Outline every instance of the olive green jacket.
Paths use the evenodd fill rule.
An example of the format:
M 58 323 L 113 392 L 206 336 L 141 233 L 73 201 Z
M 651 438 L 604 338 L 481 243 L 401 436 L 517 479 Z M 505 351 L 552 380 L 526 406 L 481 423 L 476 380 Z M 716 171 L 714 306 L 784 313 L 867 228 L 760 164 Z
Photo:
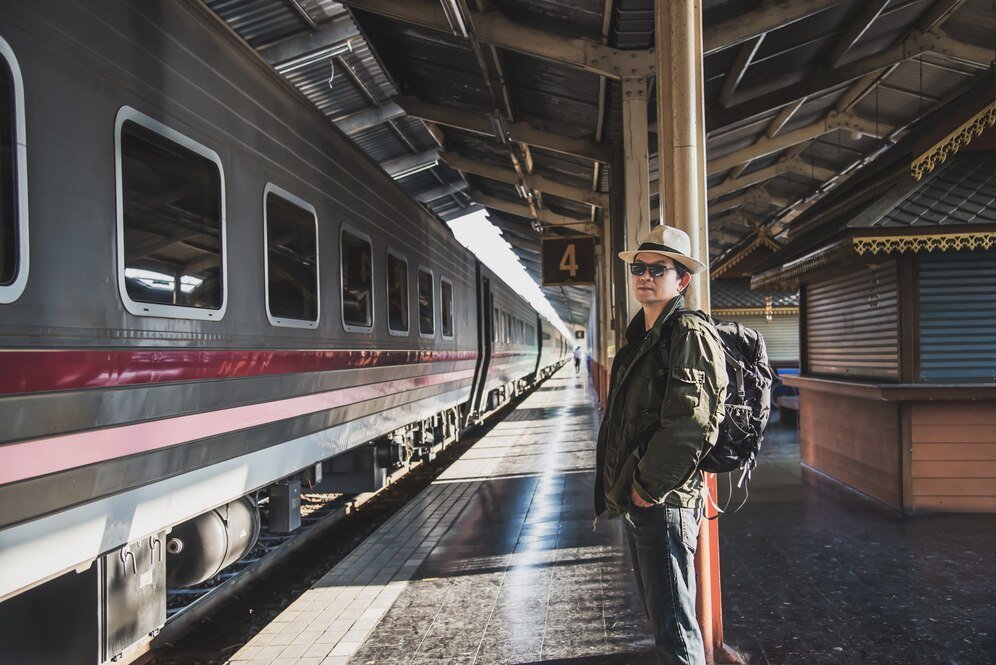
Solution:
M 645 501 L 686 507 L 695 505 L 701 495 L 702 477 L 697 467 L 701 458 L 717 439 L 728 381 L 723 350 L 715 328 L 699 316 L 675 314 L 684 305 L 684 298 L 679 295 L 669 303 L 650 331 L 646 331 L 644 315 L 641 309 L 626 330 L 626 342 L 613 361 L 608 399 L 598 436 L 596 465 L 595 502 L 596 516 L 607 510 L 609 518 L 621 515 L 628 510 L 631 485 Z M 662 332 L 667 326 L 671 328 L 667 376 L 662 369 L 658 348 Z

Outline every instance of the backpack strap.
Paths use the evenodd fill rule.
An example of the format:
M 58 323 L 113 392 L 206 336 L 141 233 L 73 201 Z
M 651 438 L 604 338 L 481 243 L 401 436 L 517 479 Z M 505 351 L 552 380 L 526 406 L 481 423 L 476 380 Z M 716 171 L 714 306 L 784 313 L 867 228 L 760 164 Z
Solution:
M 679 308 L 673 317 L 661 334 L 661 339 L 658 345 L 657 350 L 662 372 L 666 374 L 669 366 L 669 347 L 671 331 L 678 317 L 684 314 L 694 315 L 716 326 L 710 316 L 698 310 Z M 741 403 L 746 399 L 745 390 L 744 368 L 741 362 L 733 356 L 720 339 L 720 347 L 723 351 L 726 361 L 726 365 L 734 367 L 737 374 L 737 385 L 738 395 Z

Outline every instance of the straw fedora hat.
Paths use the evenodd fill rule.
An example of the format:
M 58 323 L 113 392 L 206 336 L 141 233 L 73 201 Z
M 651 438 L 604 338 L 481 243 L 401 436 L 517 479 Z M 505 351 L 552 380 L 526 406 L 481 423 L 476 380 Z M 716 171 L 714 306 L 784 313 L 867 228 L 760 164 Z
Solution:
M 707 268 L 704 264 L 691 257 L 690 241 L 689 237 L 685 232 L 673 227 L 661 225 L 654 227 L 642 241 L 636 250 L 624 251 L 618 254 L 619 258 L 629 263 L 633 262 L 637 254 L 644 253 L 652 253 L 668 257 L 688 268 L 691 273 L 697 273 Z

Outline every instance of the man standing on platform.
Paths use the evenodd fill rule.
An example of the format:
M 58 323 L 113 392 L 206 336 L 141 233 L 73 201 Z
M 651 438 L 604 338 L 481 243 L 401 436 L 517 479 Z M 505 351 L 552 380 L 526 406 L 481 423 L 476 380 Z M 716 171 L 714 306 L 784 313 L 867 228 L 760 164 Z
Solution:
M 702 638 L 696 618 L 694 556 L 704 504 L 702 475 L 697 467 L 704 454 L 717 440 L 728 380 L 721 342 L 713 326 L 699 316 L 681 313 L 690 276 L 706 267 L 691 256 L 689 236 L 679 229 L 658 225 L 636 250 L 621 252 L 618 256 L 629 264 L 630 288 L 642 308 L 627 327 L 624 344 L 614 359 L 605 414 L 598 434 L 595 491 L 595 515 L 624 516 L 632 563 L 641 600 L 653 630 L 658 661 L 663 664 L 705 664 Z

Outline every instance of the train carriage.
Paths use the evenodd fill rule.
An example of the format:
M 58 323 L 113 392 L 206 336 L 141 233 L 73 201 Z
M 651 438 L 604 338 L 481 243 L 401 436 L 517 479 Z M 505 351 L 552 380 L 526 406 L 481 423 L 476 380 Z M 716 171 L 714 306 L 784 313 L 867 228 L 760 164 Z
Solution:
M 561 335 L 460 245 L 455 238 L 208 11 L 194 3 L 2 3 L 0 34 L 4 146 L 4 285 L 0 297 L 0 601 L 12 598 L 70 571 L 83 571 L 140 541 L 156 543 L 171 529 L 374 441 L 389 445 L 402 463 L 413 447 L 456 432 L 564 361 L 564 352 L 546 348 Z M 116 655 L 105 643 L 100 658 Z

